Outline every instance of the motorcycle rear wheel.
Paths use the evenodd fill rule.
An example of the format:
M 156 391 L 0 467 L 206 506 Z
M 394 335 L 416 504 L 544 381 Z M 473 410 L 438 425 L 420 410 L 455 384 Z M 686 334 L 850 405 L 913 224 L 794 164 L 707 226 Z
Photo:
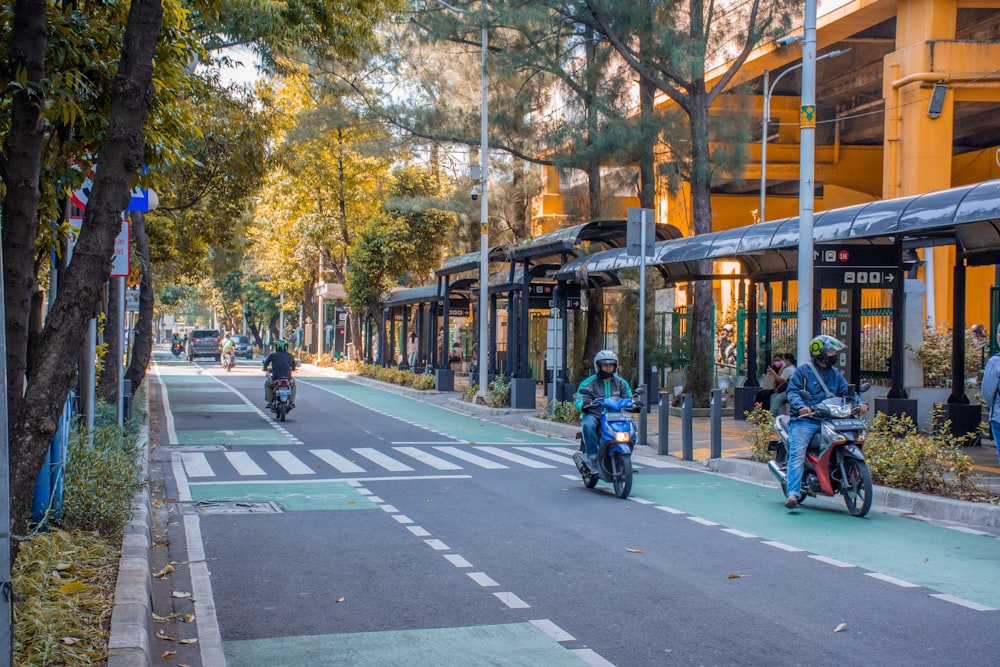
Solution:
M 867 464 L 852 457 L 846 457 L 843 462 L 846 478 L 842 486 L 841 491 L 847 508 L 852 515 L 858 517 L 863 517 L 870 511 L 872 504 L 873 489 L 869 470 Z
M 613 483 L 614 491 L 616 496 L 622 499 L 627 498 L 631 490 L 633 478 L 633 472 L 631 456 L 624 456 L 620 453 L 615 453 L 612 457 Z
M 286 416 L 286 407 L 284 402 L 279 402 L 277 408 L 277 416 L 279 421 L 284 423 Z

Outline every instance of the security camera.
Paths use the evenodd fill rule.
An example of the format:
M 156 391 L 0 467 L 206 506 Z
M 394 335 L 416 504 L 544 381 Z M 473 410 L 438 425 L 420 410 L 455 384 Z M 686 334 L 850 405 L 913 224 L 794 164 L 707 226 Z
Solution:
M 474 201 L 478 200 L 481 193 L 481 189 L 479 185 L 473 187 L 471 194 L 471 199 Z
M 800 33 L 788 35 L 779 38 L 774 41 L 781 47 L 785 47 L 789 46 L 795 42 L 803 39 L 804 35 Z

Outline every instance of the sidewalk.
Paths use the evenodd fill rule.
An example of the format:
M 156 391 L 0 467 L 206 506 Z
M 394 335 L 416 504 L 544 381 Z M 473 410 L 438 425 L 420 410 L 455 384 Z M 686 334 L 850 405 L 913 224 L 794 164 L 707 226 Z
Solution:
M 668 454 L 662 455 L 658 453 L 660 426 L 657 407 L 647 417 L 647 444 L 638 448 L 636 452 L 646 457 L 661 457 L 679 465 L 776 487 L 776 483 L 764 464 L 750 460 L 752 447 L 748 434 L 751 425 L 746 421 L 723 415 L 721 422 L 721 459 L 710 459 L 711 426 L 709 417 L 695 417 L 692 421 L 693 456 L 689 462 L 682 459 L 682 418 L 671 413 L 668 424 Z M 307 366 L 312 370 L 366 384 L 498 423 L 524 428 L 551 436 L 574 439 L 580 426 L 553 422 L 542 418 L 547 409 L 548 402 L 539 385 L 536 396 L 536 408 L 532 410 L 519 410 L 476 405 L 460 400 L 464 382 L 456 377 L 456 392 L 420 391 L 379 382 L 358 376 L 350 376 L 325 367 Z M 936 522 L 1000 529 L 1000 505 L 964 501 L 876 486 L 873 505 L 877 510 Z M 975 474 L 980 476 L 977 486 L 1000 493 L 1000 468 L 992 441 L 984 440 L 981 446 L 965 448 L 965 452 L 973 459 Z

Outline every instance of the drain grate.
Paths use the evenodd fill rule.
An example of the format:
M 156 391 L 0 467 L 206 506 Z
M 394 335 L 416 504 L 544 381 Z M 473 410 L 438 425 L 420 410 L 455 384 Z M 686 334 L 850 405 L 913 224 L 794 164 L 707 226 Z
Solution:
M 188 503 L 176 503 L 184 514 L 262 514 L 283 513 L 284 511 L 279 505 L 271 501 L 200 501 Z

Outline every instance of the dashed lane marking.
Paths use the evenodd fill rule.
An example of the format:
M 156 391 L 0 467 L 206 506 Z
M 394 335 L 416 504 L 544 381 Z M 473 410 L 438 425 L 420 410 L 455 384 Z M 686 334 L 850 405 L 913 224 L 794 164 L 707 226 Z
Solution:
M 917 588 L 921 587 L 920 585 L 907 581 L 876 572 L 866 572 L 865 576 L 880 580 L 897 586 L 907 588 Z
M 852 568 L 857 566 L 825 556 L 810 553 L 809 558 L 840 568 Z
M 462 556 L 458 554 L 448 554 L 443 557 L 447 560 L 454 566 L 458 568 L 470 568 L 474 566 L 466 559 Z
M 547 635 L 557 642 L 562 642 L 575 641 L 575 638 L 570 634 L 559 627 L 550 620 L 546 619 L 528 621 L 533 625 L 541 630 Z
M 483 572 L 472 572 L 467 574 L 470 578 L 482 587 L 495 587 L 500 585 L 497 582 Z
M 529 605 L 512 592 L 498 592 L 493 594 L 495 596 L 508 607 L 512 609 L 521 609 L 530 608 L 530 605 Z
M 968 608 L 977 611 L 997 611 L 994 608 L 948 594 L 942 594 L 931 594 L 932 597 Z

